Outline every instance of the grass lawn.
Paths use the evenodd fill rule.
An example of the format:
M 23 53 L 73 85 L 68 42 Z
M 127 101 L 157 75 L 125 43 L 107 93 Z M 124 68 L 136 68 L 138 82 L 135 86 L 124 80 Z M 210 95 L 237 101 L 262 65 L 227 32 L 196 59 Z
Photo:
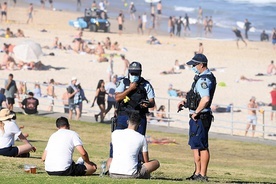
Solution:
M 56 131 L 55 124 L 55 119 L 51 118 L 36 116 L 26 116 L 18 114 L 17 117 L 17 124 L 21 126 L 24 125 L 23 133 L 29 133 L 29 139 L 33 145 L 37 147 L 37 151 L 31 154 L 31 158 L 12 158 L 0 156 L 0 179 L 1 183 L 17 184 L 28 183 L 45 183 L 58 184 L 62 183 L 66 184 L 89 183 L 118 183 L 122 184 L 135 183 L 192 183 L 184 179 L 191 175 L 194 169 L 193 157 L 189 146 L 187 145 L 188 137 L 184 135 L 164 133 L 162 132 L 148 131 L 147 134 L 157 138 L 166 138 L 175 139 L 178 144 L 160 145 L 149 144 L 149 150 L 150 158 L 160 160 L 161 166 L 157 171 L 153 172 L 151 180 L 117 180 L 106 177 L 100 177 L 100 163 L 108 158 L 109 153 L 110 131 L 110 125 L 106 124 L 71 121 L 71 129 L 78 132 L 84 144 L 85 149 L 88 151 L 90 159 L 98 165 L 98 170 L 93 176 L 85 177 L 57 177 L 49 176 L 44 170 L 44 165 L 41 160 L 41 156 L 51 134 Z M 211 159 L 209 165 L 208 174 L 210 182 L 231 183 L 276 183 L 276 146 L 272 146 L 250 143 L 217 139 L 210 139 L 209 142 L 211 154 Z M 37 166 L 37 174 L 25 174 L 23 168 L 24 164 L 33 164 Z M 80 155 L 75 150 L 74 158 L 75 162 Z M 21 144 L 19 141 L 15 144 Z

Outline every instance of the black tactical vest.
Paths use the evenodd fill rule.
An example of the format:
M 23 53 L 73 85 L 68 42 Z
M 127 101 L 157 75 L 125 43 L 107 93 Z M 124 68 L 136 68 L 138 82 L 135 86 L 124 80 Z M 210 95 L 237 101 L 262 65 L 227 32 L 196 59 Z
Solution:
M 138 85 L 136 89 L 132 91 L 127 95 L 130 100 L 128 102 L 124 102 L 124 100 L 120 101 L 119 104 L 118 109 L 119 115 L 122 114 L 124 114 L 124 112 L 136 110 L 140 112 L 140 115 L 146 115 L 144 114 L 148 113 L 148 108 L 140 108 L 140 103 L 145 100 L 148 100 L 147 95 L 147 93 L 144 87 L 144 85 L 147 81 L 143 78 L 141 76 L 138 82 L 137 81 Z M 128 78 L 124 78 L 123 81 L 125 87 L 124 91 L 125 90 L 129 87 L 130 83 L 130 81 Z

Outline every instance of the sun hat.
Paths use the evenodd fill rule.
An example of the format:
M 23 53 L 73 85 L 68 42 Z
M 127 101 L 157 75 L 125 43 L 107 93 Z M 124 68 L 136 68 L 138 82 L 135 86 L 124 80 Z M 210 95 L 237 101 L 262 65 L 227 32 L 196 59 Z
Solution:
M 2 109 L 0 112 L 0 121 L 4 121 L 10 119 L 11 119 L 16 115 L 14 113 L 10 113 L 12 112 L 8 109 Z
M 71 80 L 72 81 L 77 80 L 77 78 L 76 77 L 72 77 Z
M 188 65 L 196 65 L 200 63 L 206 63 L 207 65 L 208 61 L 208 60 L 204 54 L 196 54 L 191 60 L 186 63 Z

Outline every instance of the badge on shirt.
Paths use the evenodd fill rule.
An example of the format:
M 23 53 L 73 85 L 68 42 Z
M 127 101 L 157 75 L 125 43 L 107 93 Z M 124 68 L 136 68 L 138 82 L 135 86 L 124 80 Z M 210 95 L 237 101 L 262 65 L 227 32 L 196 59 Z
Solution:
M 121 81 L 119 81 L 118 83 L 117 81 L 116 88 L 120 85 Z
M 208 87 L 207 83 L 206 82 L 202 82 L 201 85 L 201 86 L 203 89 L 207 89 Z

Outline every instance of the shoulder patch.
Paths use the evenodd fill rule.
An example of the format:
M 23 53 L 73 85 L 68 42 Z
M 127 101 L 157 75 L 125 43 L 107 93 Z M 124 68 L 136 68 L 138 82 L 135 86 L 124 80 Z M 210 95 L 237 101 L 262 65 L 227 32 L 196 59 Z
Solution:
M 120 85 L 121 81 L 120 81 L 116 83 L 116 87 L 118 87 Z
M 201 85 L 201 86 L 203 89 L 207 89 L 208 87 L 207 83 L 206 82 L 202 82 Z

